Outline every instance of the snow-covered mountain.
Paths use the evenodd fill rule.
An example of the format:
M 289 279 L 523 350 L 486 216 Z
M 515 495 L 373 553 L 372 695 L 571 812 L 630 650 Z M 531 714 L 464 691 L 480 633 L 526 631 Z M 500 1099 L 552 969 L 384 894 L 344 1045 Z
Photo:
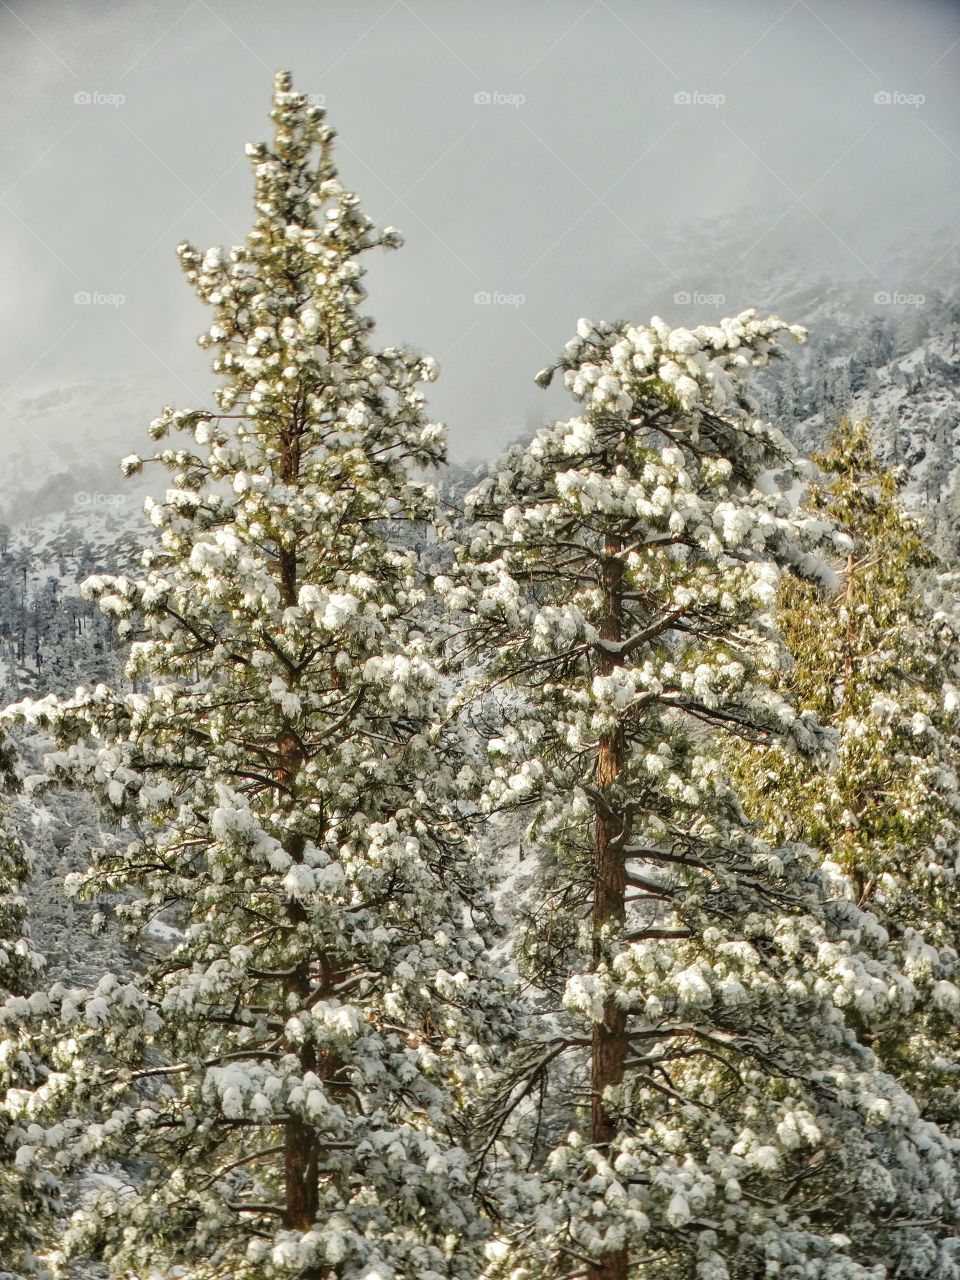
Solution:
M 822 306 L 808 346 L 767 379 L 763 408 L 806 453 L 820 448 L 841 415 L 870 420 L 882 457 L 905 470 L 904 500 L 926 516 L 937 552 L 949 563 L 954 563 L 960 548 L 955 532 L 960 488 L 960 292 L 956 287 L 926 294 L 901 292 L 897 303 L 882 302 L 857 312 L 847 300 L 832 307 Z
M 650 284 L 650 263 L 645 257 L 628 264 L 618 285 L 610 287 L 615 315 L 641 320 L 659 313 L 671 323 L 702 323 L 752 307 L 807 327 L 810 341 L 773 369 L 764 382 L 763 410 L 806 452 L 818 449 L 841 414 L 871 419 L 884 457 L 907 468 L 906 499 L 928 515 L 939 552 L 952 561 L 960 551 L 960 541 L 951 533 L 960 509 L 958 430 L 960 426 L 960 243 L 951 209 L 913 211 L 902 223 L 914 230 L 896 241 L 872 239 L 857 208 L 822 225 L 800 206 L 773 220 L 768 210 L 656 238 L 662 264 L 672 271 Z M 811 267 L 810 242 L 817 235 L 816 267 Z
M 69 691 L 79 683 L 119 674 L 114 628 L 81 593 L 81 582 L 92 573 L 124 570 L 137 560 L 148 530 L 142 516 L 143 491 L 98 467 L 92 465 L 84 472 L 53 473 L 33 489 L 26 488 L 0 496 L 0 689 L 7 701 L 28 694 Z

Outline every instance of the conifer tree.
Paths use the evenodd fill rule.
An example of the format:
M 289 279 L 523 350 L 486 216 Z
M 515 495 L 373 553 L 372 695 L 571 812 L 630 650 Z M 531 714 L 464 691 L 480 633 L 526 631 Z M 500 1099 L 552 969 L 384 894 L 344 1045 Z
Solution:
M 898 502 L 899 472 L 879 462 L 867 422 L 842 421 L 824 453 L 816 458 L 823 479 L 810 486 L 806 501 L 811 511 L 838 524 L 848 543 L 838 566 L 839 590 L 825 593 L 809 583 L 785 580 L 778 601 L 777 618 L 796 661 L 784 680 L 785 690 L 837 733 L 836 764 L 824 775 L 774 746 L 733 760 L 747 807 L 772 840 L 801 839 L 842 876 L 852 900 L 869 907 L 884 926 L 913 988 L 909 999 L 877 1028 L 861 1028 L 887 1068 L 907 1085 L 926 1116 L 956 1134 L 960 1120 L 960 1055 L 956 1049 L 960 1002 L 960 798 L 956 768 L 960 753 L 960 637 L 956 617 L 928 601 L 927 590 L 936 564 L 924 526 Z
M 444 460 L 444 429 L 426 419 L 422 386 L 436 366 L 407 348 L 373 346 L 371 321 L 363 315 L 362 254 L 401 243 L 396 230 L 377 231 L 338 178 L 323 110 L 292 91 L 289 74 L 278 75 L 273 100 L 274 143 L 248 146 L 256 182 L 256 221 L 243 246 L 226 251 L 178 247 L 185 275 L 214 316 L 200 343 L 213 350 L 217 407 L 163 412 L 150 428 L 171 487 L 147 508 L 157 536 L 140 575 L 92 578 L 86 587 L 131 643 L 128 673 L 138 691 L 121 695 L 102 685 L 15 709 L 52 730 L 60 747 L 46 759 L 50 782 L 92 792 L 127 838 L 94 853 L 77 891 L 120 894 L 132 929 L 159 915 L 183 933 L 177 946 L 127 981 L 107 973 L 93 990 L 51 992 L 71 1061 L 57 1074 L 55 1107 L 39 1094 L 22 1105 L 47 1118 L 41 1147 L 63 1170 L 109 1161 L 114 1181 L 78 1210 L 64 1238 L 68 1255 L 102 1257 L 117 1275 L 188 1275 L 194 1280 L 421 1280 L 473 1276 L 482 1233 L 457 1125 L 492 1037 L 502 1040 L 499 987 L 484 957 L 490 914 L 481 868 L 462 854 L 470 766 L 457 736 L 441 725 L 442 690 L 427 640 L 428 606 L 415 557 L 393 533 L 434 517 L 434 491 L 415 477 Z
M 44 1078 L 45 1066 L 36 1056 L 30 1038 L 22 1033 L 23 1019 L 46 1008 L 45 996 L 35 990 L 43 963 L 31 940 L 23 894 L 30 872 L 29 854 L 17 832 L 9 803 L 0 808 L 0 1094 L 16 1096 L 17 1091 L 31 1089 Z M 13 1105 L 0 1110 L 0 1280 L 16 1280 L 35 1273 L 36 1261 L 33 1251 L 40 1238 L 39 1227 L 59 1207 L 58 1182 L 34 1158 L 33 1133 Z M 14 756 L 8 743 L 0 741 L 0 778 L 6 797 L 14 796 L 20 787 Z
M 771 473 L 791 489 L 805 474 L 784 437 L 751 413 L 744 375 L 767 362 L 788 326 L 749 312 L 719 325 L 688 328 L 581 323 L 558 366 L 583 411 L 512 450 L 469 500 L 475 520 L 460 573 L 444 583 L 468 650 L 486 661 L 475 693 L 490 723 L 489 809 L 526 808 L 532 819 L 523 846 L 540 857 L 541 873 L 520 960 L 542 1003 L 539 1036 L 508 1060 L 482 1118 L 504 1219 L 490 1253 L 489 1276 L 741 1280 L 770 1275 L 857 1280 L 903 1274 L 914 1247 L 936 1241 L 957 1189 L 950 1145 L 845 1023 L 836 995 L 874 1019 L 888 1013 L 909 981 L 896 969 L 876 920 L 841 896 L 801 844 L 767 844 L 752 831 L 718 758 L 718 740 L 785 743 L 801 760 L 817 753 L 822 739 L 808 713 L 798 713 L 775 687 L 789 659 L 770 617 L 781 572 L 835 580 L 818 556 L 829 522 L 797 515 Z

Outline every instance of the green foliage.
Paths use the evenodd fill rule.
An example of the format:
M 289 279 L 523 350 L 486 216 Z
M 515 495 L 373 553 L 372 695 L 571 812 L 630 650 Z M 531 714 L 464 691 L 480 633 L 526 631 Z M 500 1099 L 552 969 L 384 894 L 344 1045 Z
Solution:
M 191 1280 L 473 1277 L 486 1228 L 473 1197 L 463 1120 L 492 1042 L 510 1039 L 501 985 L 486 955 L 495 935 L 483 864 L 466 852 L 472 782 L 469 750 L 445 719 L 445 688 L 432 656 L 429 582 L 392 530 L 435 519 L 435 494 L 421 474 L 444 459 L 444 429 L 426 418 L 421 384 L 436 375 L 433 362 L 406 348 L 376 348 L 363 303 L 361 255 L 400 244 L 394 229 L 378 232 L 337 177 L 325 115 L 279 75 L 273 98 L 274 143 L 248 147 L 256 183 L 256 222 L 245 243 L 229 251 L 178 249 L 187 278 L 214 315 L 199 343 L 214 352 L 216 408 L 165 409 L 150 429 L 170 487 L 147 507 L 156 535 L 138 574 L 93 577 L 85 587 L 130 646 L 127 673 L 135 692 L 82 686 L 73 698 L 21 704 L 7 713 L 49 729 L 58 747 L 46 757 L 47 785 L 79 788 L 93 796 L 123 837 L 93 849 L 71 888 L 91 898 L 114 894 L 131 933 L 165 924 L 169 945 L 130 975 L 103 974 L 89 989 L 52 988 L 47 1039 L 61 1066 L 55 1087 L 11 1100 L 36 1122 L 38 1163 L 79 1173 L 102 1161 L 114 1172 L 77 1210 L 62 1238 L 64 1258 L 97 1258 L 119 1276 L 189 1273 Z M 129 475 L 145 464 L 134 455 L 122 464 Z
M 960 631 L 956 618 L 927 599 L 935 562 L 922 524 L 899 503 L 899 473 L 879 463 L 868 424 L 842 421 L 826 451 L 815 459 L 823 478 L 809 488 L 809 509 L 836 522 L 846 538 L 845 554 L 836 564 L 841 586 L 830 592 L 788 578 L 781 587 L 776 616 L 795 663 L 781 686 L 799 705 L 811 708 L 836 735 L 836 757 L 825 772 L 775 745 L 730 757 L 747 807 L 770 839 L 805 841 L 825 864 L 836 868 L 849 897 L 869 909 L 882 923 L 913 987 L 889 1022 L 868 1037 L 880 1057 L 921 1103 L 925 1114 L 945 1125 L 957 1125 L 960 1060 L 955 1050 L 960 980 L 960 801 L 956 771 L 960 739 L 960 696 L 955 683 L 960 665 Z

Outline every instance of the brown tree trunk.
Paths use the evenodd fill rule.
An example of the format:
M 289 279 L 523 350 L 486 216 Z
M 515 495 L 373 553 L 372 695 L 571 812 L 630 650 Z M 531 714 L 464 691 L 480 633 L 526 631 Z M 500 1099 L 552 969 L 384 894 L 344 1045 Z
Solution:
M 284 1134 L 284 1162 L 285 1176 L 284 1223 L 288 1228 L 306 1230 L 315 1223 L 319 1205 L 319 1153 L 316 1135 L 312 1126 L 292 1116 L 286 1122 Z M 311 994 L 309 962 L 299 963 L 282 985 L 283 1011 L 282 1016 L 286 1016 L 292 1006 L 303 1008 Z M 285 1052 L 298 1056 L 302 1072 L 317 1071 L 316 1047 L 311 1043 L 301 1045 L 294 1042 L 285 1042 Z M 295 862 L 303 862 L 305 842 L 302 836 L 295 835 L 285 842 L 285 848 Z M 287 917 L 294 926 L 306 921 L 306 914 L 300 902 L 292 901 L 287 904 Z M 282 740 L 280 746 L 280 756 L 287 767 L 281 770 L 282 775 L 293 763 L 292 740 Z
M 611 804 L 612 814 L 599 807 L 596 819 L 593 914 L 593 961 L 596 968 L 610 952 L 605 933 L 624 923 L 626 888 L 624 857 L 618 839 L 621 833 L 615 804 Z M 592 1031 L 591 1064 L 592 1101 L 591 1110 L 591 1140 L 596 1147 L 608 1148 L 617 1132 L 616 1119 L 609 1114 L 604 1103 L 604 1090 L 622 1083 L 627 1052 L 626 1015 L 612 999 L 605 1002 L 602 1022 L 594 1023 Z M 622 641 L 622 539 L 608 536 L 601 578 L 604 602 L 600 630 L 601 640 Z M 601 736 L 594 779 L 597 790 L 607 799 L 623 771 L 625 747 L 623 735 L 619 728 Z M 622 1248 L 603 1255 L 588 1266 L 589 1280 L 628 1280 L 628 1251 Z M 599 668 L 601 675 L 610 675 L 621 662 L 617 655 L 601 653 Z
M 292 1117 L 287 1120 L 284 1131 L 284 1225 L 290 1229 L 306 1231 L 316 1223 L 319 1207 L 319 1167 L 320 1145 L 314 1126 Z M 297 775 L 304 762 L 303 749 L 293 732 L 284 727 L 277 742 L 278 778 L 289 793 L 294 792 Z M 282 987 L 285 1017 L 291 1006 L 303 1008 L 311 996 L 311 966 L 308 958 L 297 965 Z M 298 561 L 295 549 L 278 548 L 278 556 L 281 596 L 286 606 L 295 604 L 298 592 Z M 295 481 L 299 468 L 299 446 L 296 437 L 294 443 L 285 442 L 281 454 L 281 473 L 288 482 Z M 285 1051 L 298 1056 L 302 1073 L 317 1071 L 318 1060 L 313 1043 L 301 1044 L 286 1042 Z M 294 862 L 303 862 L 306 838 L 296 833 L 284 845 Z M 294 926 L 307 920 L 303 906 L 296 900 L 287 905 L 287 917 Z M 310 1268 L 304 1280 L 322 1280 L 329 1268 Z
M 286 1227 L 305 1231 L 315 1224 L 319 1205 L 319 1156 L 316 1139 L 312 1127 L 297 1119 L 291 1118 L 286 1122 L 284 1146 L 285 1182 L 285 1206 L 284 1223 Z M 304 965 L 284 986 L 284 997 L 294 995 L 301 1006 L 309 993 L 309 978 Z M 317 1065 L 315 1049 L 312 1043 L 295 1048 L 287 1044 L 287 1051 L 297 1052 L 303 1072 L 314 1071 Z
M 284 1225 L 289 1229 L 306 1231 L 315 1225 L 319 1213 L 320 1191 L 320 1160 L 323 1144 L 313 1125 L 291 1116 L 284 1126 Z M 307 957 L 296 967 L 283 984 L 284 1017 L 291 1006 L 303 1008 L 319 994 L 317 988 L 311 985 L 311 958 Z M 318 1055 L 314 1044 L 285 1041 L 284 1051 L 299 1058 L 301 1073 L 313 1072 L 328 1082 L 334 1080 L 341 1064 L 330 1055 Z M 292 781 L 301 758 L 300 750 L 292 736 L 283 735 L 280 741 L 280 758 L 291 771 L 287 775 Z M 293 835 L 283 846 L 295 862 L 303 863 L 306 842 L 302 835 Z M 288 920 L 294 925 L 306 922 L 308 917 L 300 901 L 290 901 L 286 909 Z M 323 974 L 319 995 L 332 994 L 332 984 L 327 960 L 319 955 L 315 960 Z M 302 1274 L 302 1280 L 328 1280 L 332 1269 L 326 1265 L 307 1268 Z

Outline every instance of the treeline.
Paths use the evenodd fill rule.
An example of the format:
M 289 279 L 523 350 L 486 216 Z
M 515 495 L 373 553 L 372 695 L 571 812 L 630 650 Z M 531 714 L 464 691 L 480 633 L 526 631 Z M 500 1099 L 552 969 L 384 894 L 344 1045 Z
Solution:
M 123 665 L 114 628 L 92 601 L 85 599 L 78 587 L 95 571 L 114 571 L 135 561 L 143 539 L 124 532 L 109 518 L 94 539 L 66 518 L 37 545 L 34 526 L 19 527 L 15 532 L 0 524 L 0 662 L 3 674 L 0 695 L 5 701 L 49 691 L 65 694 L 79 683 L 117 678 Z

